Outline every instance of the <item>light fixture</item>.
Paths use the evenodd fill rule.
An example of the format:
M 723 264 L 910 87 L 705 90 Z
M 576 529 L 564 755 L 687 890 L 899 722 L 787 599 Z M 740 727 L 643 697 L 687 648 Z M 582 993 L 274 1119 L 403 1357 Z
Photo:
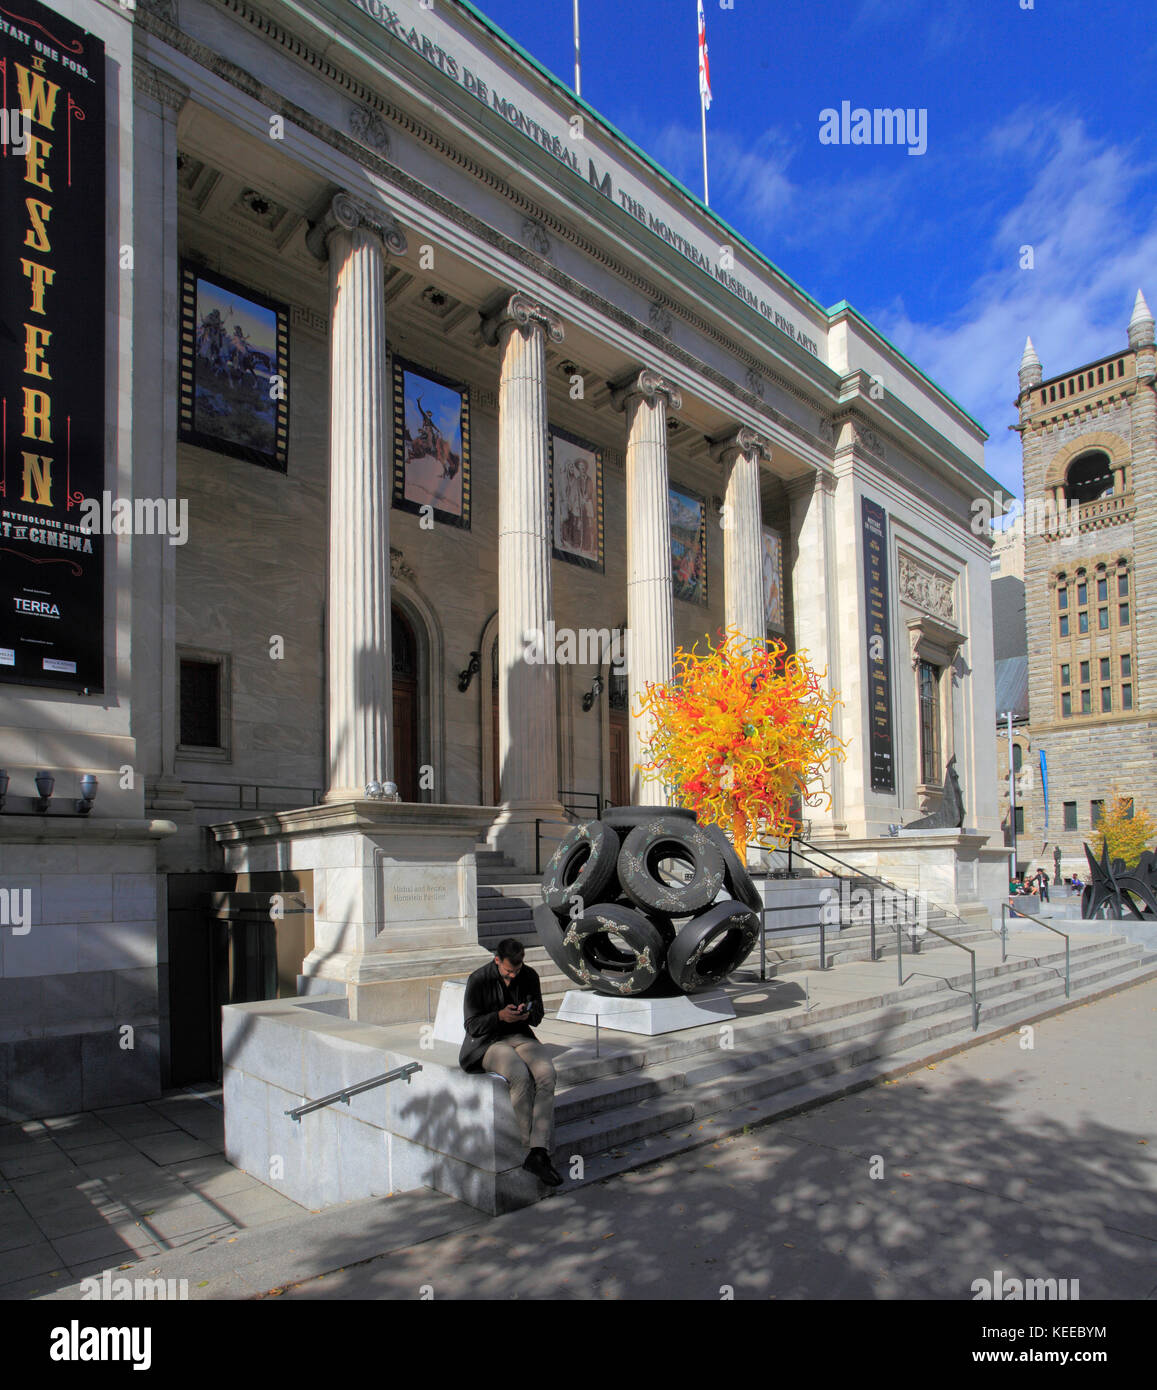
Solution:
M 382 785 L 382 799 L 388 801 L 397 803 L 401 801 L 400 794 L 396 783 L 389 781 Z
M 35 783 L 39 797 L 39 800 L 35 809 L 37 814 L 43 814 L 47 813 L 54 789 L 55 779 L 53 775 L 46 771 L 37 771 L 35 778 Z
M 3 810 L 8 790 L 10 778 L 6 770 L 0 768 L 0 811 Z
M 383 794 L 383 788 L 381 783 L 377 781 L 372 781 L 366 785 L 365 794 L 367 799 L 376 800 L 381 799 Z
M 589 712 L 593 706 L 595 701 L 602 692 L 604 685 L 601 674 L 596 674 L 591 690 L 583 695 L 582 700 L 582 707 L 585 712 Z
M 98 779 L 93 774 L 86 774 L 81 777 L 80 782 L 81 797 L 75 802 L 75 812 L 80 815 L 90 814 L 99 785 Z
M 472 679 L 481 669 L 480 651 L 471 651 L 468 666 L 459 673 L 458 688 L 460 692 L 465 693 L 468 689 Z

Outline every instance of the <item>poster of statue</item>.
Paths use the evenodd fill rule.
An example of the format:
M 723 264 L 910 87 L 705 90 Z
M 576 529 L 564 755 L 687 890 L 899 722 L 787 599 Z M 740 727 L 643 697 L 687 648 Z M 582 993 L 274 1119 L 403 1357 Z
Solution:
M 604 568 L 604 540 L 602 454 L 595 446 L 552 426 L 549 431 L 552 532 L 552 547 L 555 558 L 602 572 Z
M 288 414 L 288 312 L 286 306 L 200 267 L 187 263 L 182 266 L 181 307 L 181 361 L 179 421 L 181 441 L 287 472 Z
M 762 530 L 762 583 L 764 598 L 765 625 L 768 630 L 780 634 L 785 632 L 784 602 L 783 591 L 782 536 L 775 529 L 764 526 Z
M 706 505 L 703 496 L 669 485 L 669 502 L 673 591 L 676 598 L 703 605 L 707 604 L 706 524 Z
M 469 392 L 467 386 L 444 377 L 431 370 L 395 357 L 393 361 L 393 432 L 394 466 L 393 506 L 423 515 L 428 507 L 437 521 L 470 529 Z

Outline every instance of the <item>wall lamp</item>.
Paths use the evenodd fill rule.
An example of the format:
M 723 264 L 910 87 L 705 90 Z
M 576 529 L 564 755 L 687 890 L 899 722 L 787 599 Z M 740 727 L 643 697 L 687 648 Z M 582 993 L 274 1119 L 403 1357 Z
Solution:
M 6 770 L 0 768 L 0 811 L 3 810 L 7 796 L 10 779 L 9 775 Z
M 584 694 L 582 698 L 582 708 L 585 712 L 589 712 L 592 708 L 596 700 L 601 694 L 604 687 L 604 683 L 601 674 L 596 674 L 591 690 Z
M 75 803 L 75 810 L 78 815 L 88 815 L 91 811 L 99 785 L 98 779 L 93 774 L 86 774 L 81 777 L 80 782 L 81 797 Z
M 35 777 L 35 783 L 39 798 L 36 808 L 36 814 L 46 814 L 54 791 L 55 779 L 53 775 L 46 771 L 38 771 Z
M 480 651 L 471 651 L 468 666 L 458 674 L 458 688 L 460 692 L 464 693 L 468 690 L 473 676 L 481 670 Z

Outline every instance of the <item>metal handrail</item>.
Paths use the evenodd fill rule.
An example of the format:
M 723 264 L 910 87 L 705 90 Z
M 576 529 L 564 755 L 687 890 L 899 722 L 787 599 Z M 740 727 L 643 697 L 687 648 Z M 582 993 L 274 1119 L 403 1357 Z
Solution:
M 388 1072 L 330 1094 L 284 1113 L 299 1124 L 301 1116 L 325 1107 L 339 1100 L 348 1105 L 351 1096 L 380 1086 L 394 1080 L 405 1079 L 408 1085 L 411 1074 L 423 1070 L 422 1064 L 411 1062 Z
M 560 789 L 558 793 L 558 798 L 564 809 L 569 814 L 578 815 L 581 809 L 578 805 L 580 801 L 594 802 L 593 817 L 600 820 L 604 803 L 599 792 L 584 793 L 570 790 Z
M 792 844 L 796 842 L 806 845 L 808 849 L 842 866 L 855 876 L 872 882 L 893 892 L 904 891 L 878 876 L 864 871 L 827 851 L 813 845 L 797 836 L 790 836 L 789 841 L 789 854 Z M 972 1026 L 974 1031 L 979 1028 L 979 1004 L 976 976 L 976 955 L 975 950 L 925 923 L 924 930 L 970 954 L 972 1015 Z M 895 924 L 897 932 L 897 952 L 898 984 L 903 987 L 902 935 L 905 924 L 897 920 Z M 875 903 L 871 899 L 871 935 L 870 950 L 874 962 L 875 958 Z M 963 919 L 934 903 L 925 896 L 925 901 L 932 907 L 959 922 L 963 926 L 967 926 Z M 761 848 L 773 848 L 761 842 L 755 841 Z M 803 853 L 804 862 L 811 862 L 807 855 Z M 823 922 L 821 917 L 821 944 Z M 833 873 L 831 877 L 843 877 Z M 823 864 L 815 866 L 824 869 Z
M 1065 938 L 1065 998 L 1071 997 L 1071 965 L 1070 934 L 1052 926 L 1047 921 L 1017 909 L 1006 903 L 1002 903 L 1002 924 L 1000 933 L 1002 945 L 1002 963 L 1007 962 L 1007 924 L 1009 915 L 1017 916 L 1033 922 Z
M 540 858 L 540 842 L 542 835 L 540 827 L 544 824 L 557 824 L 557 821 L 540 818 L 535 819 L 535 875 L 540 877 L 542 872 Z M 562 842 L 565 835 L 549 835 L 545 837 Z M 571 833 L 568 828 L 567 834 Z

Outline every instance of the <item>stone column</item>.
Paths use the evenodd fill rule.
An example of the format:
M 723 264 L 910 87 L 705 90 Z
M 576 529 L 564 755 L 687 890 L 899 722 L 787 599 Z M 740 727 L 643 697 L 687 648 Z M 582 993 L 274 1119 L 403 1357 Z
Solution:
M 405 253 L 405 237 L 385 209 L 370 207 L 339 191 L 306 239 L 315 255 L 328 257 L 331 289 L 330 350 L 329 558 L 327 608 L 329 753 L 327 803 L 364 797 L 368 782 L 389 780 L 392 769 L 392 708 L 388 469 L 390 465 L 383 277 L 388 250 Z
M 831 473 L 817 473 L 811 477 L 793 481 L 786 486 L 791 513 L 792 588 L 795 618 L 795 650 L 806 651 L 814 668 L 827 671 L 826 688 L 840 690 L 845 700 L 854 699 L 841 683 L 838 614 L 840 570 L 836 555 L 836 527 L 834 511 L 836 480 Z M 844 821 L 844 765 L 833 762 L 829 772 L 832 804 L 829 812 L 809 807 L 804 815 L 816 826 L 827 829 Z M 853 608 L 861 583 L 859 572 L 849 577 L 845 569 L 844 582 L 849 588 Z M 840 706 L 833 711 L 832 728 L 837 737 L 844 737 L 844 712 Z M 850 563 L 855 563 L 854 550 Z
M 177 386 L 179 379 L 177 119 L 189 93 L 186 88 L 138 56 L 134 60 L 134 136 L 133 175 L 136 215 L 132 231 L 138 265 L 133 320 L 133 406 L 131 422 L 134 494 L 177 499 Z M 176 548 L 160 535 L 133 538 L 132 720 L 138 760 L 145 777 L 145 808 L 169 816 L 193 810 L 185 787 L 174 771 L 179 738 L 178 707 L 179 674 L 176 647 Z
M 725 625 L 734 628 L 757 644 L 763 644 L 766 634 L 765 600 L 762 579 L 763 554 L 760 485 L 760 460 L 771 458 L 770 441 L 748 427 L 743 427 L 722 442 L 717 455 L 727 473 L 724 521 Z
M 674 649 L 674 626 L 668 485 L 667 408 L 681 409 L 682 399 L 674 384 L 647 368 L 611 391 L 614 404 L 625 411 L 627 420 L 626 475 L 628 584 L 627 650 L 629 657 L 631 780 L 632 801 L 636 804 L 666 801 L 658 783 L 643 783 L 637 767 L 646 760 L 645 743 L 650 731 L 650 720 L 637 713 L 638 700 L 648 682 L 665 683 L 671 678 Z
M 489 839 L 520 866 L 533 866 L 535 819 L 565 820 L 558 798 L 558 743 L 554 657 L 546 365 L 546 340 L 560 344 L 565 333 L 560 319 L 551 309 L 518 291 L 482 317 L 483 338 L 500 352 L 499 419 L 499 757 L 502 809 Z M 554 841 L 544 844 L 543 859 L 549 857 Z

